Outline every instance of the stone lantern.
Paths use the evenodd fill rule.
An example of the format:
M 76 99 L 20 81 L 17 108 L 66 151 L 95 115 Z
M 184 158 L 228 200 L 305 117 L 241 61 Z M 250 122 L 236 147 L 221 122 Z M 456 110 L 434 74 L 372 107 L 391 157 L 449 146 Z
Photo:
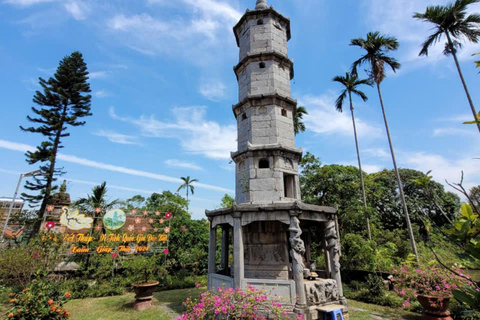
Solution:
M 249 286 L 264 288 L 284 298 L 284 304 L 291 307 L 292 312 L 304 315 L 306 319 L 316 319 L 323 316 L 325 306 L 338 304 L 346 313 L 346 300 L 343 295 L 340 271 L 340 248 L 336 225 L 337 208 L 304 204 L 301 200 L 298 167 L 303 151 L 296 147 L 293 120 L 298 102 L 291 98 L 290 80 L 294 77 L 293 61 L 289 59 L 287 42 L 290 38 L 290 20 L 267 5 L 266 0 L 258 0 L 254 10 L 248 10 L 233 28 L 239 50 L 239 63 L 233 68 L 238 81 L 239 101 L 233 108 L 238 130 L 238 150 L 230 154 L 236 166 L 236 203 L 233 207 L 205 212 L 210 224 L 208 288 L 227 287 L 245 288 Z M 316 270 L 311 251 L 312 237 L 323 247 L 326 269 Z M 221 263 L 216 264 L 216 245 L 217 229 L 221 229 Z

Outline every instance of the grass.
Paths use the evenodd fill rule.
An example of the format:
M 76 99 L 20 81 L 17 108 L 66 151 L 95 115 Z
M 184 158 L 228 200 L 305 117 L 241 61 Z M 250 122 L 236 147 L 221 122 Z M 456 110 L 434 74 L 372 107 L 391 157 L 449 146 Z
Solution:
M 385 307 L 361 302 L 353 300 L 348 300 L 349 305 L 350 309 L 349 313 L 350 317 L 350 320 L 358 320 L 381 319 L 385 319 L 398 320 L 402 319 L 409 320 L 417 320 L 421 319 L 421 315 L 407 311 L 402 309 Z
M 93 298 L 74 300 L 68 302 L 65 307 L 72 315 L 71 320 L 117 320 L 121 319 L 138 320 L 170 320 L 175 318 L 175 314 L 169 315 L 166 310 L 171 309 L 180 314 L 183 308 L 183 302 L 190 296 L 197 296 L 206 289 L 204 288 L 199 289 L 186 289 L 156 292 L 154 295 L 154 302 L 152 307 L 143 311 L 135 311 L 133 308 L 134 294 L 132 293 L 119 296 L 100 298 Z
M 190 296 L 197 296 L 206 289 L 204 288 L 199 289 L 186 289 L 158 292 L 154 294 L 154 306 L 144 311 L 133 311 L 134 294 L 126 294 L 121 296 L 75 300 L 68 302 L 65 306 L 68 311 L 72 313 L 71 320 L 117 320 L 121 319 L 138 320 L 168 320 L 175 319 L 175 314 L 167 314 L 165 306 L 180 314 L 183 309 L 183 302 Z M 350 320 L 385 319 L 398 320 L 396 319 L 415 320 L 421 319 L 420 315 L 400 309 L 385 307 L 349 300 L 350 312 Z

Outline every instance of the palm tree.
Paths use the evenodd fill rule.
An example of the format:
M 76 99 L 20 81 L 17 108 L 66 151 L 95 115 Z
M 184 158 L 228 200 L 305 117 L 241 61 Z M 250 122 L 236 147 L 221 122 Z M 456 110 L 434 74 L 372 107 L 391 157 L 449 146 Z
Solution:
M 444 6 L 439 5 L 433 6 L 428 6 L 425 13 L 415 13 L 412 17 L 435 24 L 434 33 L 429 36 L 423 44 L 419 56 L 423 55 L 428 56 L 428 49 L 440 40 L 444 34 L 447 41 L 445 45 L 444 55 L 452 54 L 472 112 L 475 120 L 477 114 L 460 67 L 456 54 L 457 48 L 461 47 L 460 41 L 464 38 L 474 43 L 478 43 L 480 36 L 480 14 L 476 13 L 467 16 L 467 9 L 468 5 L 480 2 L 480 0 L 457 0 L 453 3 L 450 3 Z M 477 123 L 478 129 L 480 133 L 480 123 Z
M 296 108 L 296 112 L 294 115 L 293 121 L 294 127 L 294 131 L 295 135 L 306 130 L 306 127 L 303 121 L 303 117 L 304 115 L 308 115 L 308 112 L 304 106 L 299 106 Z
M 199 181 L 196 179 L 190 179 L 190 176 L 186 176 L 188 177 L 181 177 L 181 179 L 185 182 L 177 189 L 177 193 L 178 192 L 182 189 L 186 188 L 186 195 L 187 203 L 188 201 L 189 189 L 192 195 L 194 194 L 194 188 L 193 183 Z M 188 212 L 188 208 L 187 206 L 187 210 Z
M 403 189 L 402 183 L 396 161 L 392 142 L 380 87 L 381 82 L 386 78 L 385 69 L 386 64 L 395 72 L 401 65 L 396 59 L 386 55 L 387 52 L 398 49 L 399 43 L 395 37 L 384 36 L 377 32 L 368 32 L 366 39 L 360 38 L 352 39 L 350 45 L 357 46 L 366 50 L 366 54 L 361 57 L 352 64 L 352 73 L 356 75 L 358 66 L 367 65 L 369 76 L 376 84 L 383 115 L 386 131 L 397 181 L 399 190 L 400 197 L 405 215 L 407 227 L 412 248 L 412 252 L 416 257 L 418 262 L 418 255 L 408 210 Z
M 367 101 L 368 97 L 363 92 L 358 90 L 357 87 L 361 85 L 368 85 L 372 87 L 373 83 L 371 79 L 367 79 L 359 80 L 357 75 L 352 74 L 347 72 L 344 76 L 338 76 L 334 77 L 332 81 L 338 82 L 342 84 L 345 88 L 337 99 L 336 102 L 336 108 L 338 112 L 343 112 L 343 103 L 346 98 L 348 94 L 353 125 L 354 134 L 360 175 L 361 186 L 363 197 L 363 201 L 367 222 L 367 231 L 369 240 L 371 240 L 371 231 L 367 207 L 365 188 L 364 183 L 358 142 L 352 97 L 351 94 L 353 93 L 361 97 L 363 101 Z
M 96 186 L 92 189 L 92 195 L 87 194 L 87 197 L 78 199 L 74 204 L 74 206 L 79 208 L 81 211 L 86 212 L 91 214 L 95 217 L 97 216 L 101 216 L 111 209 L 122 203 L 117 199 L 109 202 L 106 198 L 106 195 L 108 190 L 106 187 L 106 182 L 104 182 L 100 185 Z

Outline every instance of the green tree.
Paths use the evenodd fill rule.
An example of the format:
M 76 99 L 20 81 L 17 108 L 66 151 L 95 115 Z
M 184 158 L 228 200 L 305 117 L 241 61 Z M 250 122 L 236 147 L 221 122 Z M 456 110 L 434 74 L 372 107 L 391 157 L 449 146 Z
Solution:
M 235 199 L 229 195 L 227 194 L 226 194 L 222 197 L 221 201 L 220 208 L 228 208 L 232 207 L 235 203 Z
M 362 80 L 358 79 L 358 76 L 347 72 L 345 76 L 337 76 L 333 78 L 333 81 L 338 82 L 343 85 L 345 89 L 342 92 L 336 101 L 336 108 L 338 112 L 343 112 L 343 103 L 347 97 L 347 94 L 349 100 L 353 126 L 355 142 L 356 147 L 359 170 L 363 200 L 367 224 L 367 231 L 368 237 L 371 241 L 371 231 L 369 219 L 368 214 L 367 202 L 366 198 L 364 181 L 358 142 L 352 97 L 351 93 L 353 93 L 361 97 L 363 101 L 367 101 L 368 97 L 361 91 L 357 89 L 360 85 L 373 85 L 371 79 L 364 79 Z
M 410 214 L 411 220 L 414 225 L 423 226 L 423 220 L 428 219 L 440 227 L 449 223 L 449 220 L 453 220 L 460 207 L 460 198 L 456 195 L 450 192 L 446 192 L 443 185 L 432 180 L 431 177 L 419 171 L 411 169 L 400 169 L 399 172 L 407 204 L 410 209 Z M 370 174 L 366 177 L 367 189 L 367 193 L 370 207 L 375 208 L 376 213 L 376 217 L 384 230 L 394 230 L 398 228 L 405 228 L 405 218 L 400 214 L 402 206 L 396 181 L 396 175 L 394 170 L 386 170 Z
M 423 55 L 428 56 L 428 51 L 430 47 L 439 41 L 444 34 L 447 41 L 445 45 L 444 55 L 452 55 L 467 97 L 473 116 L 475 120 L 477 114 L 458 61 L 456 53 L 458 48 L 462 46 L 460 41 L 465 38 L 471 42 L 478 43 L 480 36 L 480 13 L 467 14 L 467 9 L 469 5 L 480 2 L 480 0 L 456 0 L 455 2 L 442 6 L 443 5 L 428 6 L 425 13 L 415 13 L 413 17 L 435 25 L 433 34 L 431 34 L 423 44 L 419 56 Z M 480 133 L 480 123 L 477 123 L 478 129 Z
M 473 62 L 476 63 L 476 68 L 480 68 L 480 60 L 477 60 Z M 480 55 L 480 51 L 479 53 L 473 54 L 476 55 Z
M 78 208 L 82 212 L 90 214 L 95 218 L 101 217 L 109 210 L 119 206 L 121 202 L 117 199 L 111 201 L 106 197 L 108 190 L 106 186 L 106 181 L 101 184 L 92 188 L 92 194 L 87 194 L 87 198 L 81 198 L 74 202 L 74 206 Z
M 472 187 L 469 191 L 469 200 L 474 208 L 480 208 L 480 185 L 478 186 Z M 480 214 L 480 212 L 477 212 L 477 214 Z
M 188 177 L 181 177 L 184 183 L 177 189 L 177 192 L 185 188 L 186 190 L 186 199 L 188 203 L 189 190 L 193 196 L 194 192 L 194 188 L 193 183 L 198 182 L 198 180 L 196 179 L 190 179 L 190 176 L 186 176 Z M 188 205 L 187 207 L 187 212 L 188 210 Z
M 177 193 L 173 193 L 169 191 L 163 191 L 161 194 L 157 193 L 153 193 L 150 197 L 146 199 L 146 209 L 150 211 L 170 212 L 176 215 L 183 215 L 188 216 L 188 201 Z
M 125 205 L 127 210 L 129 211 L 133 209 L 137 209 L 144 210 L 145 202 L 146 198 L 140 195 L 136 195 L 131 198 L 126 200 L 124 204 Z
M 383 115 L 386 131 L 399 189 L 400 196 L 407 225 L 413 253 L 418 259 L 418 255 L 415 241 L 404 193 L 402 187 L 402 183 L 397 166 L 392 142 L 380 87 L 381 82 L 386 78 L 386 64 L 395 72 L 401 65 L 396 59 L 386 55 L 390 51 L 398 49 L 399 44 L 396 38 L 381 35 L 379 32 L 368 32 L 366 39 L 360 38 L 352 39 L 350 45 L 359 47 L 366 50 L 366 54 L 361 57 L 352 64 L 352 73 L 357 75 L 357 68 L 362 65 L 367 65 L 369 76 L 376 84 Z
M 307 109 L 303 106 L 298 106 L 294 115 L 293 121 L 294 125 L 294 131 L 295 135 L 306 130 L 306 127 L 303 121 L 303 117 L 304 115 L 308 115 L 308 113 Z
M 36 195 L 25 194 L 21 195 L 35 205 L 41 202 L 37 221 L 34 227 L 34 234 L 38 232 L 46 207 L 47 201 L 54 189 L 53 183 L 58 175 L 62 173 L 61 169 L 56 168 L 56 159 L 58 150 L 63 147 L 61 139 L 69 136 L 68 127 L 82 126 L 86 123 L 80 119 L 91 115 L 91 100 L 90 89 L 87 67 L 80 52 L 75 52 L 61 60 L 55 74 L 47 80 L 39 77 L 39 82 L 44 92 L 36 91 L 33 102 L 41 108 L 31 107 L 35 117 L 26 116 L 28 120 L 36 125 L 25 128 L 21 126 L 21 130 L 27 132 L 38 133 L 44 136 L 46 140 L 41 143 L 34 151 L 28 151 L 26 155 L 28 164 L 40 163 L 39 169 L 44 173 L 42 177 L 34 177 L 34 182 L 26 181 L 25 189 L 40 192 Z

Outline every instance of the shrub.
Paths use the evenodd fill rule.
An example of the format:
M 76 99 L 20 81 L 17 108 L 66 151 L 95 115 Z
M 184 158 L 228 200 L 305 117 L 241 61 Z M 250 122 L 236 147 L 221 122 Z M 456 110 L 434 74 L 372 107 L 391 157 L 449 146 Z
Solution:
M 69 292 L 59 292 L 54 284 L 48 282 L 34 281 L 30 286 L 17 293 L 10 293 L 10 308 L 6 314 L 6 319 L 37 320 L 56 320 L 67 319 L 70 315 L 67 310 L 63 309 L 63 305 L 71 295 Z
M 225 317 L 232 320 L 247 319 L 267 319 L 267 316 L 274 319 L 288 319 L 288 314 L 286 309 L 282 306 L 278 300 L 270 300 L 265 291 L 254 288 L 256 287 L 249 286 L 245 293 L 239 289 L 230 288 L 226 289 L 218 288 L 218 292 L 214 293 L 209 291 L 202 293 L 199 301 L 191 300 L 189 297 L 185 303 L 187 310 L 182 316 L 176 320 L 182 320 L 221 319 Z

